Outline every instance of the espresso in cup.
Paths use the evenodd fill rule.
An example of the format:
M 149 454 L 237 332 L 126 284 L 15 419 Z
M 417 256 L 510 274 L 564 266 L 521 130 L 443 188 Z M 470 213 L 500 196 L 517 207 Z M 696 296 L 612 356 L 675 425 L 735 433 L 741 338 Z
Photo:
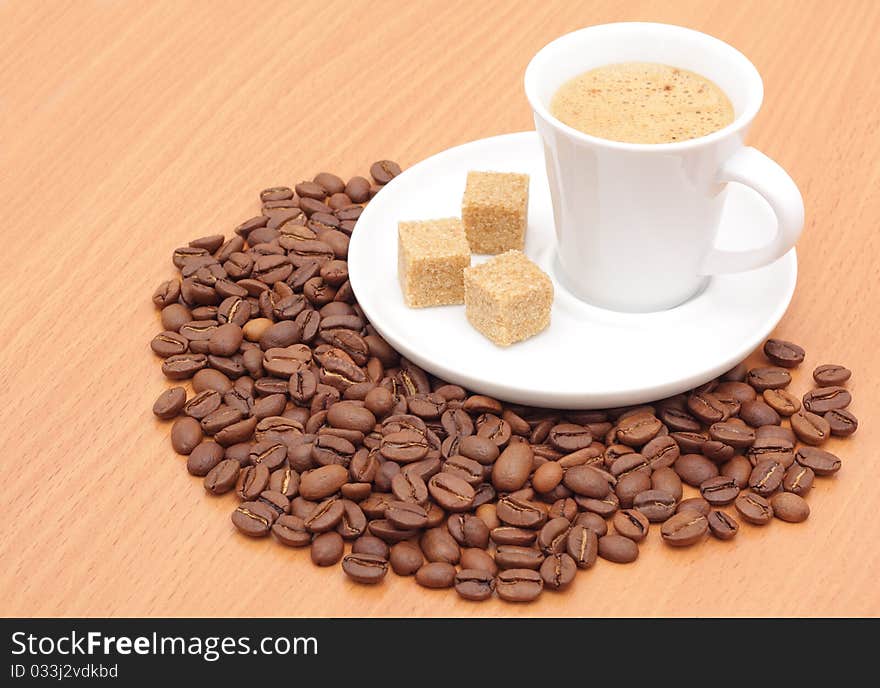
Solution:
M 551 101 L 551 113 L 566 125 L 590 135 L 614 141 L 651 144 L 672 143 L 701 137 L 723 128 L 734 122 L 734 110 L 730 100 L 721 88 L 712 81 L 692 71 L 657 63 L 628 62 L 608 65 L 587 71 L 564 83 L 556 92 Z

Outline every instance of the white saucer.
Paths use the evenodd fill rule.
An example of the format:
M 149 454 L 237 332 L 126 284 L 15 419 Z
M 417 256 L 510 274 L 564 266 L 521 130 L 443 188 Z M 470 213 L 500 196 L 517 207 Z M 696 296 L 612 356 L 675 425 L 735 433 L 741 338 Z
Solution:
M 366 207 L 353 234 L 348 257 L 350 280 L 360 305 L 378 332 L 400 353 L 438 377 L 494 397 L 521 404 L 569 409 L 606 408 L 655 400 L 693 388 L 728 370 L 747 356 L 769 335 L 789 305 L 796 283 L 797 263 L 794 249 L 771 265 L 745 273 L 713 277 L 704 290 L 686 303 L 668 311 L 644 314 L 622 313 L 597 308 L 580 301 L 561 285 L 556 273 L 553 219 L 541 145 L 536 132 L 522 132 L 479 140 L 443 151 L 408 169 L 386 186 Z M 528 231 L 525 252 L 553 278 L 555 295 L 550 327 L 536 337 L 506 348 L 497 347 L 470 326 L 462 305 L 410 310 L 404 303 L 397 277 L 397 221 L 458 216 L 468 170 L 520 171 L 531 175 Z M 754 192 L 733 183 L 722 221 L 719 246 L 735 250 L 759 246 L 775 228 L 775 219 L 768 205 Z

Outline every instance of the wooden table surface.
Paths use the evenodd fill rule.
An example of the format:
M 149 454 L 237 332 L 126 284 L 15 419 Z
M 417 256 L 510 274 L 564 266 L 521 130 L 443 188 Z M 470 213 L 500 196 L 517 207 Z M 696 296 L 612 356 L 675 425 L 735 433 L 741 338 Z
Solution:
M 8 2 L 0 5 L 0 112 L 4 277 L 0 285 L 0 443 L 3 519 L 0 541 L 0 613 L 7 616 L 366 615 L 574 615 L 877 615 L 880 611 L 880 496 L 878 492 L 880 432 L 880 287 L 880 129 L 878 80 L 880 3 L 869 1 L 532 2 L 81 2 Z M 803 525 L 744 526 L 734 543 L 709 542 L 681 552 L 661 545 L 656 527 L 635 566 L 599 563 L 564 594 L 545 593 L 534 606 L 465 603 L 450 591 L 427 591 L 392 574 L 380 588 L 358 587 L 337 569 L 320 570 L 309 564 L 308 553 L 238 536 L 228 520 L 235 498 L 210 498 L 169 447 L 169 425 L 154 420 L 149 408 L 166 383 L 147 343 L 160 326 L 149 297 L 157 283 L 173 275 L 169 252 L 194 236 L 226 231 L 256 212 L 256 192 L 269 185 L 296 183 L 322 170 L 364 174 L 372 160 L 388 157 L 408 166 L 435 152 L 476 138 L 533 127 L 520 81 L 529 58 L 552 38 L 582 26 L 620 20 L 654 20 L 691 26 L 729 41 L 752 59 L 764 76 L 766 99 L 749 141 L 785 166 L 801 187 L 807 207 L 796 295 L 776 334 L 805 345 L 809 356 L 793 387 L 803 393 L 814 365 L 838 361 L 854 369 L 852 408 L 863 424 L 853 439 L 830 444 L 844 459 L 837 478 L 821 480 L 809 497 L 813 515 Z

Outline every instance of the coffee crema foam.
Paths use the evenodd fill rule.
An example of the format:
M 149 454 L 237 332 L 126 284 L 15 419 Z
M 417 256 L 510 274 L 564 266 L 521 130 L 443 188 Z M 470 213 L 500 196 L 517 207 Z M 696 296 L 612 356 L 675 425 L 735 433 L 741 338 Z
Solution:
M 553 115 L 565 124 L 590 135 L 615 141 L 635 143 L 671 143 L 702 137 L 733 123 L 734 113 L 730 99 L 714 82 L 694 72 L 658 63 L 629 62 L 605 66 L 585 72 L 563 84 L 553 97 L 550 108 Z

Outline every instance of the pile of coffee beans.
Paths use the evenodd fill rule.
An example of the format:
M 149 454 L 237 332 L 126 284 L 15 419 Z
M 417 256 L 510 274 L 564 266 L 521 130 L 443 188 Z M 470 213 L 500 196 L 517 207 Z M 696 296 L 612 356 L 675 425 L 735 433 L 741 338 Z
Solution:
M 152 299 L 161 312 L 162 331 L 150 343 L 168 380 L 189 382 L 164 391 L 152 408 L 157 418 L 172 420 L 171 443 L 210 495 L 235 494 L 239 501 L 231 522 L 246 537 L 271 537 L 285 547 L 309 547 L 315 566 L 340 566 L 357 583 L 379 584 L 390 570 L 427 588 L 452 588 L 467 600 L 532 601 L 545 589 L 562 590 L 600 558 L 622 564 L 635 561 L 654 523 L 666 545 L 693 546 L 709 535 L 725 541 L 737 536 L 740 522 L 763 526 L 775 519 L 798 523 L 810 515 L 806 498 L 816 478 L 835 474 L 842 465 L 838 457 L 820 447 L 830 436 L 851 436 L 859 422 L 850 411 L 849 370 L 838 364 L 821 365 L 812 372 L 816 386 L 800 398 L 789 390 L 791 373 L 806 357 L 802 347 L 772 338 L 763 347 L 769 365 L 749 368 L 743 364 L 691 392 L 639 407 L 567 412 L 507 404 L 437 379 L 399 355 L 370 326 L 356 302 L 347 274 L 348 242 L 364 205 L 401 171 L 396 163 L 385 160 L 372 164 L 369 178 L 320 173 L 311 181 L 261 191 L 262 212 L 238 226 L 230 239 L 218 234 L 199 238 L 175 250 L 171 259 L 181 275 L 161 284 Z

